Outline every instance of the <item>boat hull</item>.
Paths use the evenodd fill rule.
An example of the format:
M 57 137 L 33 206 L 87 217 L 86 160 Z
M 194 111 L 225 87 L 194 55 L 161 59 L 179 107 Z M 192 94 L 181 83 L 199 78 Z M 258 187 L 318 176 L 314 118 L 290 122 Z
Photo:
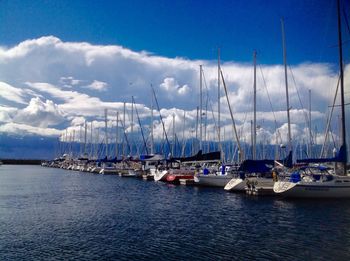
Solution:
M 116 175 L 118 174 L 117 169 L 112 167 L 113 168 L 102 168 L 99 173 L 99 174 L 108 175 Z
M 198 175 L 200 176 L 195 176 L 194 180 L 196 185 L 203 186 L 216 187 L 220 187 L 224 188 L 227 183 L 234 177 L 230 175 Z
M 167 174 L 166 181 L 170 183 L 174 183 L 178 184 L 180 183 L 180 179 L 187 180 L 193 180 L 194 176 L 195 175 L 187 174 L 169 174 L 168 176 Z
M 227 191 L 238 192 L 244 192 L 246 187 L 246 181 L 240 178 L 233 178 L 225 185 L 224 189 Z
M 157 170 L 154 175 L 154 181 L 166 181 L 166 178 L 168 174 L 168 171 L 167 170 L 159 171 Z
M 344 183 L 344 178 L 340 179 L 343 181 L 340 181 L 337 179 L 327 182 L 305 182 L 301 181 L 297 183 L 295 183 L 288 181 L 279 181 L 275 183 L 274 188 L 274 192 L 278 195 L 286 197 L 301 198 L 350 198 L 350 177 L 346 177 L 345 181 Z

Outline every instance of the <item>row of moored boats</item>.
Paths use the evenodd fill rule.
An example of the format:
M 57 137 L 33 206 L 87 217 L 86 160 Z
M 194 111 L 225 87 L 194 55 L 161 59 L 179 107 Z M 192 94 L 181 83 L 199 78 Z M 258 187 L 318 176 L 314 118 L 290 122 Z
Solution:
M 200 152 L 196 155 L 191 157 L 166 159 L 161 155 L 144 155 L 137 159 L 128 158 L 120 160 L 114 159 L 89 160 L 88 158 L 73 159 L 66 155 L 52 161 L 43 162 L 43 166 L 107 175 L 116 175 L 127 177 L 143 178 L 145 180 L 153 180 L 157 182 L 165 182 L 175 184 L 205 186 L 222 188 L 232 192 L 243 192 L 253 195 L 274 195 L 286 197 L 319 198 L 350 198 L 350 175 L 339 174 L 342 170 L 340 156 L 320 162 L 309 160 L 309 162 L 301 162 L 292 166 L 290 161 L 291 155 L 282 161 L 262 160 L 246 160 L 239 164 L 222 164 L 220 160 L 220 152 L 213 152 L 204 154 Z

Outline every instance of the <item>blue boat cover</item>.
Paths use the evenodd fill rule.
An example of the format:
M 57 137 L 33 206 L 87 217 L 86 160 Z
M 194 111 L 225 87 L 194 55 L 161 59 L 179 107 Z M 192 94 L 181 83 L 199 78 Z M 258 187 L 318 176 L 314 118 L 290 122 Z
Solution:
M 239 171 L 243 171 L 247 173 L 265 173 L 270 172 L 272 168 L 273 168 L 275 163 L 274 160 L 264 159 L 266 160 L 247 160 L 243 161 L 239 168 Z M 292 151 L 290 151 L 288 156 L 284 159 L 280 160 L 276 160 L 285 166 L 288 167 L 292 167 Z
M 202 161 L 220 161 L 221 157 L 221 155 L 220 151 L 211 152 L 202 154 L 202 150 L 199 150 L 197 154 L 189 157 L 172 158 L 175 160 L 177 160 L 183 162 Z

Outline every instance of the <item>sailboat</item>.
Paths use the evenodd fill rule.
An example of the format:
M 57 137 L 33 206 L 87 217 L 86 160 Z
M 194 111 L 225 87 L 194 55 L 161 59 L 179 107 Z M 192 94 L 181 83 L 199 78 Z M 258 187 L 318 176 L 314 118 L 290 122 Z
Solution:
M 281 196 L 288 197 L 315 198 L 350 198 L 350 176 L 336 174 L 332 168 L 325 165 L 316 164 L 318 165 L 307 164 L 299 167 L 283 179 L 274 183 L 274 192 Z M 346 163 L 346 158 L 345 147 L 342 146 L 339 151 L 337 157 L 326 159 L 310 159 L 305 163 L 318 163 L 341 162 Z
M 273 193 L 273 189 L 274 183 L 277 178 L 277 172 L 273 169 L 276 164 L 280 167 L 291 167 L 292 163 L 292 153 L 290 152 L 288 156 L 284 159 L 279 161 L 269 160 L 268 159 L 262 160 L 244 160 L 241 164 L 238 169 L 235 173 L 235 177 L 230 180 L 225 186 L 224 188 L 226 191 L 241 192 L 246 192 L 250 194 L 258 194 L 258 191 L 264 191 L 264 194 L 269 194 Z
M 211 162 L 207 162 L 203 165 L 200 173 L 196 173 L 194 180 L 196 185 L 204 186 L 221 187 L 223 188 L 234 176 L 235 171 L 237 171 L 238 164 L 220 164 L 220 163 L 224 157 L 220 154 L 223 154 L 222 146 L 221 142 L 220 125 L 220 86 L 221 78 L 223 83 L 225 91 L 227 101 L 231 116 L 232 124 L 234 130 L 239 152 L 241 153 L 243 152 L 240 145 L 230 104 L 225 83 L 220 64 L 220 49 L 218 49 L 218 112 L 217 127 L 219 148 L 219 157 Z M 203 75 L 202 67 L 200 67 L 200 90 L 202 83 L 202 73 Z
M 350 176 L 347 175 L 347 154 L 346 143 L 345 114 L 344 91 L 343 74 L 342 51 L 341 23 L 340 12 L 340 0 L 337 1 L 338 23 L 338 34 L 339 56 L 340 76 L 342 127 L 342 145 L 336 157 L 327 159 L 314 159 L 304 160 L 305 163 L 317 163 L 340 162 L 342 167 L 337 166 L 334 171 L 329 168 L 318 165 L 314 166 L 310 165 L 301 167 L 294 171 L 290 176 L 286 176 L 285 179 L 275 182 L 274 187 L 274 192 L 279 195 L 287 197 L 314 198 L 350 198 Z M 343 174 L 337 174 L 340 170 Z
M 273 194 L 273 188 L 274 182 L 276 178 L 276 172 L 273 172 L 272 170 L 276 164 L 283 167 L 291 167 L 292 163 L 292 155 L 291 150 L 287 157 L 279 162 L 277 161 L 267 159 L 261 160 L 256 160 L 256 50 L 253 54 L 254 68 L 254 111 L 253 109 L 254 114 L 252 139 L 252 153 L 253 159 L 244 160 L 241 164 L 238 170 L 235 174 L 233 178 L 225 185 L 224 189 L 227 191 L 242 192 L 246 192 L 253 195 L 260 194 Z M 288 127 L 290 124 L 290 118 L 288 113 L 289 111 L 289 106 L 288 104 L 287 109 Z M 289 103 L 288 98 L 288 92 L 287 79 L 286 82 L 286 88 L 287 104 Z M 284 53 L 285 58 L 285 46 L 283 43 Z M 282 33 L 283 31 L 283 22 L 282 24 Z M 286 60 L 284 57 L 284 61 L 286 65 Z M 290 127 L 288 129 L 290 134 Z M 284 40 L 284 33 L 283 38 Z
M 190 165 L 187 165 L 183 164 L 181 159 L 171 159 L 166 161 L 166 165 L 165 169 L 158 169 L 155 171 L 154 178 L 155 181 L 163 181 L 169 183 L 174 183 L 178 184 L 180 183 L 180 179 L 193 179 L 195 172 L 195 168 Z

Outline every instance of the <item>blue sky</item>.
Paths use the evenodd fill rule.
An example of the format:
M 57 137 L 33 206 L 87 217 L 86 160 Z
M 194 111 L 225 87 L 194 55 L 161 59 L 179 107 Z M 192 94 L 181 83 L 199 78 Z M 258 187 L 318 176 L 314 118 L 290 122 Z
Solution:
M 281 31 L 280 18 L 285 17 L 285 23 L 288 53 L 288 63 L 295 64 L 306 62 L 326 62 L 337 63 L 336 32 L 336 1 L 322 0 L 296 0 L 286 1 L 258 0 L 248 1 L 244 0 L 196 1 L 157 1 L 153 0 L 145 1 L 93 1 L 89 0 L 59 1 L 39 0 L 35 1 L 21 0 L 6 0 L 0 2 L 0 44 L 10 46 L 27 39 L 36 38 L 47 35 L 53 35 L 64 41 L 84 41 L 94 44 L 117 44 L 136 51 L 144 50 L 159 55 L 169 57 L 186 57 L 190 59 L 216 59 L 217 46 L 222 47 L 222 58 L 227 61 L 231 60 L 243 62 L 251 62 L 253 49 L 258 50 L 260 63 L 271 64 L 281 63 Z M 349 8 L 349 1 L 343 3 Z

